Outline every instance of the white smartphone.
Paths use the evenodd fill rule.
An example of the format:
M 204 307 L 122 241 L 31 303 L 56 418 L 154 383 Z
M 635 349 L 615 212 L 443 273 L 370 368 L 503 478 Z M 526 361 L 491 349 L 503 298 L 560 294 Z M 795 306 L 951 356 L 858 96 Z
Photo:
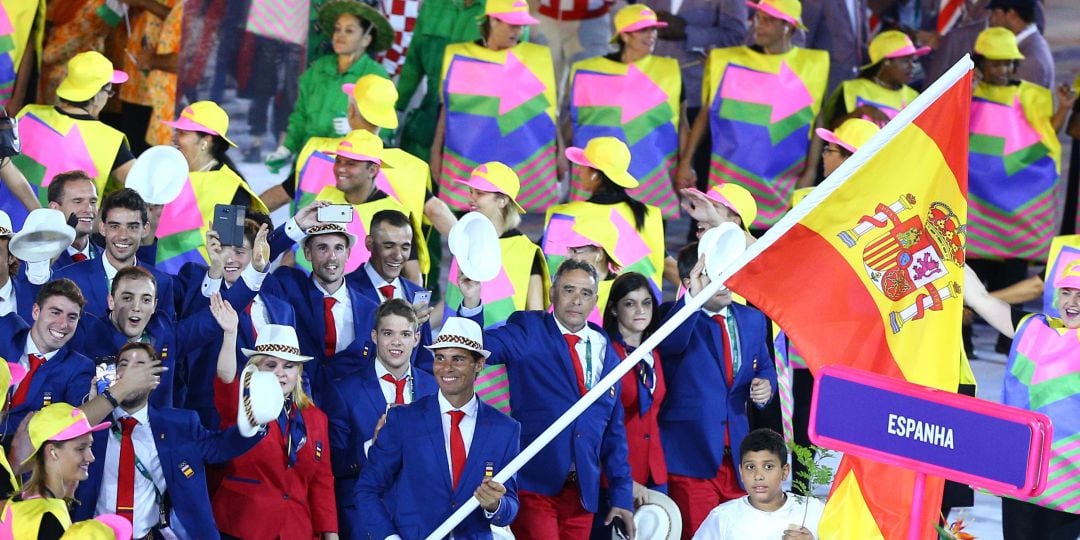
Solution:
M 413 305 L 425 304 L 429 303 L 432 295 L 431 291 L 427 290 L 422 290 L 415 293 L 413 297 Z
M 350 205 L 331 205 L 323 207 L 317 209 L 317 221 L 327 223 L 351 223 L 354 218 L 354 208 Z

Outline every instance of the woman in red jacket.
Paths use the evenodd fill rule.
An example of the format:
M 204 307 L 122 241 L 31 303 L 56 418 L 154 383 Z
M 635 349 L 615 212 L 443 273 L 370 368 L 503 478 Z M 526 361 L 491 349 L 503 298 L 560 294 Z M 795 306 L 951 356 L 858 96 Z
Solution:
M 666 392 L 659 351 L 655 349 L 622 378 L 620 394 L 625 413 L 624 422 L 629 445 L 629 460 L 634 481 L 633 490 L 635 507 L 647 502 L 649 488 L 666 493 L 667 469 L 660 438 L 657 416 Z M 627 272 L 616 278 L 612 285 L 603 315 L 603 327 L 612 340 L 612 344 L 623 360 L 659 326 L 659 303 L 648 279 L 637 272 Z
M 300 355 L 295 329 L 286 326 L 268 325 L 258 333 L 255 349 L 240 349 L 248 359 L 247 367 L 275 374 L 286 399 L 278 420 L 269 424 L 267 436 L 249 452 L 235 459 L 226 466 L 224 479 L 213 497 L 214 516 L 223 538 L 256 539 L 309 539 L 336 540 L 338 536 L 335 498 L 331 468 L 327 417 L 305 394 L 300 383 L 303 363 L 313 357 Z M 232 307 L 215 294 L 211 301 L 211 309 L 224 330 L 224 337 L 218 360 L 217 377 L 215 381 L 215 403 L 222 420 L 222 430 L 237 422 L 240 385 L 237 377 L 235 347 L 237 316 Z

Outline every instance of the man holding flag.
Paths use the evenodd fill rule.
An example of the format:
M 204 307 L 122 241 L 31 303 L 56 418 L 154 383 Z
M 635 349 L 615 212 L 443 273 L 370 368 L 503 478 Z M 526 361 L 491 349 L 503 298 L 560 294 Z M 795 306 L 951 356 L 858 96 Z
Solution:
M 749 262 L 732 266 L 726 285 L 771 316 L 798 344 L 812 371 L 829 364 L 841 364 L 940 389 L 956 390 L 961 364 L 960 326 L 966 216 L 968 113 L 971 90 L 971 62 L 965 58 L 925 92 L 747 251 Z M 841 463 L 819 531 L 823 538 L 925 538 L 934 536 L 943 481 L 934 477 L 918 483 L 914 472 L 847 455 Z M 800 291 L 792 295 L 775 295 L 778 290 Z

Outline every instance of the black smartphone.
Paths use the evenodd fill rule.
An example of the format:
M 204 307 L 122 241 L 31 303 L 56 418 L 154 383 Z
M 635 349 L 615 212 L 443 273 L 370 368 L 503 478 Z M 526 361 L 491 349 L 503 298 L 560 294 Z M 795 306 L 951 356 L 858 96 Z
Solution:
M 228 246 L 242 247 L 244 239 L 244 223 L 246 215 L 246 209 L 244 206 L 234 205 L 216 204 L 214 213 L 213 230 L 218 233 L 221 245 Z
M 617 537 L 623 540 L 629 540 L 629 533 L 628 533 L 624 522 L 621 517 L 616 516 L 612 520 L 611 524 L 614 531 Z

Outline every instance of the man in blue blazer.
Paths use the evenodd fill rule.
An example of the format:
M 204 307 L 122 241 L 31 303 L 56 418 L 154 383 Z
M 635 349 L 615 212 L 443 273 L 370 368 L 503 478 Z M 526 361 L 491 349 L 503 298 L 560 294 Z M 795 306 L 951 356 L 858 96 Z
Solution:
M 0 317 L 0 357 L 12 364 L 18 364 L 27 371 L 25 376 L 12 392 L 9 409 L 0 432 L 0 440 L 7 445 L 25 415 L 53 402 L 65 402 L 75 406 L 80 405 L 88 392 L 95 368 L 91 360 L 78 352 L 69 343 L 75 334 L 84 301 L 77 286 L 69 280 L 55 280 L 42 287 L 33 306 L 33 324 L 29 325 L 15 313 Z
M 433 376 L 413 366 L 410 360 L 417 343 L 417 320 L 412 306 L 402 299 L 391 299 L 380 305 L 375 315 L 376 327 L 371 334 L 372 347 L 365 347 L 357 370 L 329 380 L 325 378 L 316 383 L 323 401 L 321 407 L 328 416 L 333 470 L 338 504 L 339 534 L 344 538 L 354 537 L 362 531 L 362 513 L 369 510 L 355 501 L 355 486 L 373 440 L 385 421 L 386 412 L 391 406 L 408 404 L 438 391 L 438 386 Z M 375 352 L 374 359 L 369 355 L 373 347 Z
M 69 278 L 78 285 L 86 299 L 85 312 L 103 317 L 108 309 L 108 298 L 112 279 L 120 269 L 138 264 L 136 254 L 149 221 L 148 207 L 139 194 L 128 188 L 123 188 L 108 195 L 102 204 L 99 230 L 105 238 L 105 251 L 103 256 L 70 265 L 54 273 L 53 278 Z M 172 318 L 176 316 L 176 300 L 170 276 L 151 267 L 146 267 L 158 282 L 158 302 L 156 310 Z
M 223 432 L 206 430 L 193 411 L 157 407 L 148 404 L 149 391 L 122 400 L 109 417 L 115 427 L 94 434 L 92 450 L 97 459 L 90 465 L 89 478 L 79 484 L 75 497 L 81 504 L 75 506 L 73 518 L 80 521 L 105 513 L 118 513 L 117 503 L 126 475 L 131 481 L 133 537 L 140 538 L 153 534 L 156 539 L 166 527 L 179 538 L 204 539 L 220 539 L 213 517 L 206 481 L 205 464 L 226 462 L 246 452 L 261 440 L 261 434 L 244 439 L 236 425 Z M 122 377 L 129 366 L 150 364 L 154 359 L 154 350 L 146 343 L 129 343 L 120 351 L 116 373 Z M 130 437 L 134 457 L 129 466 L 134 470 L 123 471 L 124 436 Z M 124 424 L 133 424 L 129 432 Z
M 99 258 L 103 251 L 91 241 L 94 221 L 97 215 L 98 197 L 96 183 L 84 171 L 76 170 L 61 173 L 54 176 L 47 190 L 48 208 L 59 210 L 74 228 L 77 235 L 70 246 L 53 261 L 52 270 L 56 271 L 69 265 L 86 260 Z
M 491 478 L 517 455 L 519 448 L 520 424 L 475 397 L 473 384 L 490 353 L 484 349 L 481 327 L 471 320 L 455 317 L 447 320 L 439 337 L 430 347 L 434 354 L 434 370 L 439 389 L 437 394 L 421 398 L 410 405 L 391 410 L 370 451 L 355 492 L 365 531 L 353 531 L 352 538 L 386 538 L 396 535 L 404 540 L 422 539 L 428 536 L 461 505 L 475 495 L 481 506 L 467 516 L 451 533 L 458 540 L 492 539 L 491 525 L 505 526 L 515 519 L 519 506 L 515 479 L 511 478 L 503 486 Z
M 419 346 L 414 349 L 413 365 L 431 373 L 432 353 L 424 347 L 431 344 L 431 330 L 429 320 L 432 309 L 427 302 L 416 304 L 415 294 L 425 289 L 402 276 L 401 271 L 413 253 L 412 244 L 414 236 L 409 218 L 402 212 L 395 210 L 381 210 L 372 217 L 365 245 L 371 257 L 357 269 L 346 276 L 346 280 L 357 287 L 366 297 L 378 304 L 392 298 L 404 299 L 415 307 L 421 325 L 419 331 Z
M 368 335 L 374 327 L 374 313 L 379 305 L 364 296 L 356 287 L 348 285 L 344 277 L 345 264 L 356 239 L 340 224 L 324 223 L 307 228 L 303 242 L 305 256 L 312 264 L 312 271 L 310 275 L 299 269 L 283 266 L 277 269 L 264 284 L 262 290 L 266 295 L 274 295 L 290 304 L 295 311 L 298 323 L 297 332 L 302 350 L 309 351 L 316 358 L 305 365 L 303 376 L 308 387 L 320 379 L 320 370 L 331 370 L 329 377 L 358 368 L 356 361 L 360 358 Z M 319 405 L 321 397 L 313 387 L 312 399 Z
M 683 538 L 689 539 L 711 510 L 722 502 L 745 495 L 732 451 L 737 449 L 749 431 L 746 409 L 748 399 L 761 408 L 771 400 L 776 384 L 776 374 L 768 343 L 768 323 L 761 311 L 732 302 L 730 290 L 722 289 L 683 325 L 692 325 L 692 332 L 674 332 L 665 345 L 672 352 L 664 357 L 664 373 L 667 383 L 667 396 L 659 414 L 661 437 L 669 472 L 669 494 L 683 512 Z M 698 263 L 697 243 L 686 246 L 680 252 L 677 260 L 680 275 L 691 296 L 708 285 L 709 280 Z M 669 311 L 680 309 L 685 302 L 681 301 L 664 307 Z
M 483 332 L 486 345 L 492 353 L 489 362 L 507 364 L 513 417 L 522 424 L 522 446 L 526 446 L 576 402 L 591 387 L 614 368 L 620 359 L 603 329 L 586 321 L 595 306 L 598 277 L 593 265 L 568 259 L 556 271 L 550 293 L 553 312 L 521 311 L 513 314 L 504 326 Z M 598 504 L 601 468 L 608 482 L 612 509 L 606 517 L 605 525 L 618 516 L 632 533 L 632 481 L 618 384 L 592 405 L 523 468 L 520 475 L 522 510 L 512 529 L 517 539 L 588 538 Z M 462 314 L 480 323 L 480 284 L 461 275 L 459 285 L 464 296 Z
M 19 272 L 20 261 L 10 253 L 8 248 L 11 237 L 15 234 L 10 218 L 5 211 L 0 210 L 0 317 L 12 313 L 17 313 L 25 320 L 32 320 L 31 313 L 34 300 L 34 287 L 21 278 Z

